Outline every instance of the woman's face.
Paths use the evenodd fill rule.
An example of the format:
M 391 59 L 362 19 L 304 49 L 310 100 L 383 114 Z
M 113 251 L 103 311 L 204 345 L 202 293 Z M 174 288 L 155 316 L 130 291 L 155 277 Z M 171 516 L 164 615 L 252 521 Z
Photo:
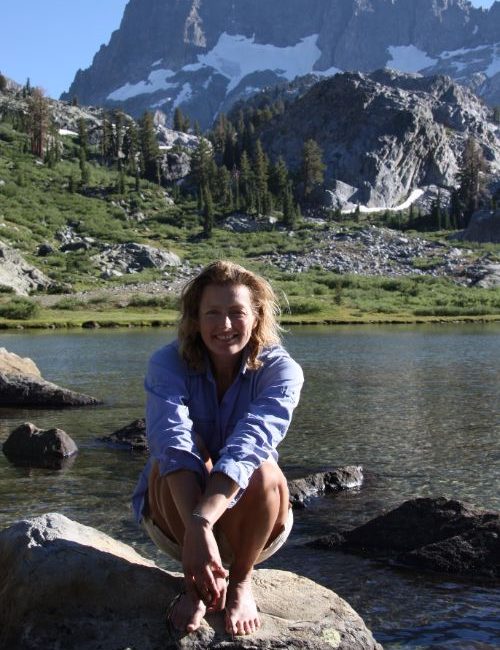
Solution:
M 233 285 L 229 284 L 219 285 L 214 284 L 206 286 L 203 292 L 199 308 L 199 332 L 213 362 L 216 367 L 238 362 L 240 354 L 249 341 L 257 321 L 253 308 L 250 289 L 244 285 Z

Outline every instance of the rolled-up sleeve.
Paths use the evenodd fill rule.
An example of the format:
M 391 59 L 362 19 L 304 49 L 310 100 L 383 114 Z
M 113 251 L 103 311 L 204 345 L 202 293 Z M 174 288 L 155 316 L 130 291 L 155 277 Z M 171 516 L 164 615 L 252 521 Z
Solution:
M 271 457 L 278 459 L 276 448 L 285 436 L 291 422 L 293 412 L 298 403 L 304 379 L 301 367 L 286 354 L 273 360 L 260 373 L 255 397 L 249 405 L 248 410 L 238 421 L 232 433 L 221 451 L 213 470 L 226 474 L 242 488 L 246 488 L 253 472 L 266 460 Z
M 178 353 L 170 348 L 168 356 L 155 354 L 150 361 L 145 381 L 145 387 L 147 396 L 146 409 L 146 423 L 147 435 L 151 456 L 159 462 L 160 475 L 164 475 L 183 469 L 194 471 L 200 474 L 204 474 L 204 465 L 199 452 L 193 440 L 193 424 L 186 404 L 189 397 L 187 374 L 176 359 L 171 356 Z

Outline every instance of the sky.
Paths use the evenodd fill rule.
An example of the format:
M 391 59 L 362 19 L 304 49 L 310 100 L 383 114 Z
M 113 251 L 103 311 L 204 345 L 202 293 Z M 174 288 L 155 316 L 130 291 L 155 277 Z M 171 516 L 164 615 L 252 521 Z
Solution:
M 20 83 L 25 83 L 29 76 L 31 85 L 43 88 L 48 96 L 57 98 L 63 92 L 68 90 L 77 70 L 89 67 L 95 54 L 102 44 L 107 44 L 113 31 L 119 27 L 122 15 L 128 0 L 3 0 L 0 7 L 3 27 L 0 39 L 0 72 Z M 472 0 L 472 5 L 489 7 L 495 0 Z

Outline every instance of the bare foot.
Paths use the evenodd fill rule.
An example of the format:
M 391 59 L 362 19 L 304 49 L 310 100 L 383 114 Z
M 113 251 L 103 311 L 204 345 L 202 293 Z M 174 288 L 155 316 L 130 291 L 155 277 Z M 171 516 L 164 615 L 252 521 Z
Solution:
M 202 619 L 206 612 L 206 607 L 202 600 L 199 598 L 197 593 L 188 592 L 181 595 L 178 601 L 176 602 L 170 615 L 170 621 L 177 630 L 182 631 L 192 632 L 199 628 Z
M 240 581 L 235 580 L 230 577 L 227 594 L 225 611 L 226 627 L 226 631 L 233 635 L 244 635 L 251 634 L 260 628 L 261 624 L 251 586 L 251 578 L 249 577 Z

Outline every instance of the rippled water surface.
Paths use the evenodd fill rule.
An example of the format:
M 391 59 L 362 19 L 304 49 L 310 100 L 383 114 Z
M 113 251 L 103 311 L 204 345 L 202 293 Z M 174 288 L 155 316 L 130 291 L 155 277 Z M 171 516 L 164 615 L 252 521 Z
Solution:
M 317 500 L 307 510 L 296 512 L 296 524 L 288 546 L 266 565 L 299 572 L 333 589 L 353 605 L 386 648 L 492 648 L 500 646 L 500 592 L 495 586 L 389 569 L 373 561 L 339 553 L 309 549 L 304 543 L 338 526 L 353 526 L 410 497 L 447 495 L 484 507 L 500 509 L 500 324 L 485 325 L 295 328 L 286 337 L 286 346 L 304 368 L 306 380 L 302 399 L 288 436 L 280 448 L 282 464 L 289 475 L 303 475 L 309 471 L 341 464 L 363 464 L 367 481 L 361 491 Z M 142 380 L 148 355 L 175 336 L 173 330 L 129 330 L 26 333 L 1 333 L 0 346 L 36 361 L 46 379 L 104 399 L 104 406 L 66 411 L 0 410 L 0 443 L 16 425 L 28 420 L 43 428 L 57 426 L 69 432 L 81 450 L 72 464 L 60 472 L 13 467 L 0 453 L 0 528 L 22 517 L 54 510 L 113 535 L 168 568 L 178 568 L 160 556 L 132 521 L 128 500 L 145 457 L 106 447 L 95 438 L 108 434 L 143 414 L 144 399 Z

